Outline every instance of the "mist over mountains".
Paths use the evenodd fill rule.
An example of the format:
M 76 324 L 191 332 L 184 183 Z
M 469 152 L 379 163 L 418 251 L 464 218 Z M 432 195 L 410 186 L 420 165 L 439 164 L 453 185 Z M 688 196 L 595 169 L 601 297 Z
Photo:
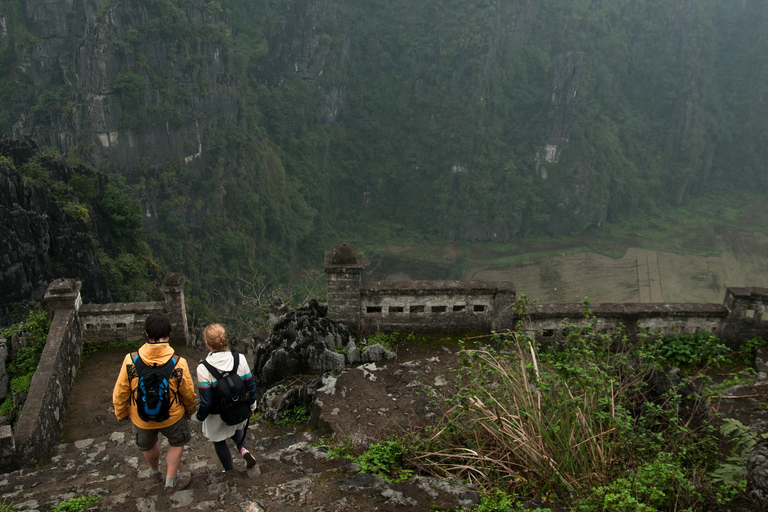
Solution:
M 195 0 L 4 0 L 0 5 L 0 130 L 16 138 L 28 137 L 73 166 L 87 164 L 136 201 L 157 265 L 185 273 L 201 308 L 215 300 L 212 290 L 227 289 L 243 279 L 287 280 L 295 264 L 315 263 L 326 248 L 340 241 L 401 231 L 437 234 L 453 239 L 504 241 L 532 233 L 572 234 L 635 211 L 682 204 L 708 189 L 766 190 L 765 164 L 768 109 L 768 4 L 754 0 L 507 0 L 503 1 Z M 157 273 L 143 256 L 133 272 Z M 92 210 L 100 197 L 77 203 Z M 110 278 L 122 290 L 119 271 Z

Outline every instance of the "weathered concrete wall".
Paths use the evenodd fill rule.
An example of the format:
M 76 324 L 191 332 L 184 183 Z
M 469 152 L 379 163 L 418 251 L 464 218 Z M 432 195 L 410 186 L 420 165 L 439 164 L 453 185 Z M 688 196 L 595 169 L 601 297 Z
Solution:
M 159 302 L 125 303 L 94 305 L 83 305 L 80 295 L 81 283 L 72 279 L 58 279 L 50 284 L 45 294 L 44 305 L 53 319 L 39 365 L 32 378 L 30 388 L 15 430 L 8 426 L 0 427 L 0 469 L 7 470 L 33 466 L 46 457 L 51 448 L 59 441 L 69 398 L 73 387 L 84 342 L 136 341 L 145 339 L 143 324 L 149 313 L 166 312 L 171 319 L 173 327 L 171 342 L 189 346 L 189 340 L 183 291 L 184 277 L 177 274 L 171 274 L 164 280 L 162 288 L 166 300 Z
M 82 337 L 85 342 L 105 343 L 127 341 L 139 341 L 145 339 L 144 322 L 150 313 L 165 312 L 165 302 L 142 302 L 136 303 L 87 304 L 80 307 L 80 317 L 82 328 Z
M 420 332 L 464 332 L 478 330 L 490 330 L 498 322 L 497 317 L 505 315 L 514 301 L 514 287 L 509 283 L 494 284 L 481 281 L 445 281 L 366 282 L 361 282 L 360 297 L 361 329 L 366 332 L 406 330 Z
M 490 330 L 514 322 L 511 307 L 516 297 L 514 287 L 511 283 L 491 283 L 479 281 L 448 281 L 362 282 L 361 276 L 364 265 L 363 256 L 353 245 L 341 244 L 325 252 L 325 268 L 328 290 L 328 317 L 345 324 L 351 331 L 363 333 L 380 331 L 391 332 L 402 330 L 421 332 L 464 332 L 478 330 Z
M 328 316 L 336 321 L 343 323 L 352 331 L 357 330 L 360 324 L 361 299 L 360 294 L 361 275 L 364 267 L 362 254 L 358 252 L 355 247 L 347 244 L 340 244 L 324 254 L 324 264 L 327 282 L 328 304 Z
M 80 303 L 80 283 L 72 279 L 58 279 L 49 288 L 44 300 L 48 309 L 54 308 L 49 332 L 39 365 L 32 378 L 30 388 L 15 430 L 5 429 L 0 432 L 2 450 L 0 464 L 4 468 L 26 467 L 32 465 L 44 457 L 59 440 L 61 435 L 69 397 L 73 388 L 82 348 L 78 310 Z
M 768 308 L 768 288 L 741 287 L 727 288 L 724 304 L 729 310 L 730 314 L 724 323 L 722 336 L 728 344 L 733 342 L 730 340 L 745 340 L 760 336 L 768 340 L 768 315 L 764 315 Z
M 159 312 L 166 312 L 171 319 L 172 329 L 170 342 L 175 345 L 183 345 L 188 346 L 190 342 L 187 321 L 185 300 L 183 290 L 185 279 L 181 274 L 171 273 L 164 278 L 161 287 L 165 301 L 128 303 L 92 304 L 83 305 L 80 309 L 83 341 L 89 342 L 102 343 L 126 341 L 140 341 L 145 339 L 144 322 L 149 314 Z
M 622 324 L 627 335 L 631 337 L 643 332 L 661 336 L 700 332 L 712 332 L 719 335 L 722 331 L 724 322 L 729 314 L 728 308 L 719 304 L 642 304 L 596 303 L 589 306 L 590 318 L 585 318 L 585 308 L 579 304 L 535 304 L 527 307 L 525 326 L 527 331 L 543 341 L 559 341 L 565 338 L 564 325 L 585 325 L 594 319 L 598 330 L 610 332 Z
M 328 282 L 328 318 L 346 323 L 351 330 L 363 333 L 379 331 L 389 332 L 401 330 L 425 332 L 450 332 L 515 329 L 519 319 L 512 307 L 517 300 L 513 283 L 493 283 L 474 281 L 429 281 L 365 282 L 360 279 L 364 267 L 363 256 L 352 245 L 342 244 L 325 253 L 325 269 Z M 734 348 L 745 340 L 758 336 L 768 337 L 768 288 L 728 288 L 723 304 L 599 303 L 590 305 L 591 314 L 600 330 L 611 331 L 622 325 L 628 335 L 633 336 L 643 332 L 661 336 L 701 332 L 715 332 L 726 345 Z M 538 337 L 554 341 L 562 339 L 565 324 L 582 325 L 587 323 L 582 305 L 570 303 L 534 304 L 527 308 L 525 322 L 529 331 Z

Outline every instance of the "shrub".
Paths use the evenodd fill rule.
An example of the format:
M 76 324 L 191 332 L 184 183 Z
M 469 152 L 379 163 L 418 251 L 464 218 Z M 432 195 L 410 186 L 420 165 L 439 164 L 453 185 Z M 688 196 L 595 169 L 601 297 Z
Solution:
M 26 393 L 30 390 L 31 380 L 32 374 L 28 374 L 13 378 L 10 382 L 10 386 L 11 390 L 15 393 Z
M 281 418 L 278 424 L 285 427 L 306 423 L 309 418 L 309 413 L 305 406 L 297 406 L 281 412 Z
M 0 415 L 5 416 L 9 416 L 13 411 L 13 402 L 12 395 L 9 394 L 0 406 Z
M 621 330 L 611 335 L 598 333 L 595 321 L 585 307 L 586 325 L 565 325 L 566 340 L 544 349 L 523 332 L 491 339 L 494 347 L 463 348 L 460 352 L 462 367 L 457 371 L 458 393 L 447 402 L 447 412 L 428 440 L 428 448 L 417 452 L 413 460 L 422 471 L 467 480 L 485 488 L 497 488 L 503 493 L 529 499 L 535 496 L 569 496 L 572 503 L 581 502 L 582 510 L 682 510 L 715 498 L 712 485 L 700 477 L 714 465 L 718 452 L 712 429 L 702 417 L 691 421 L 696 399 L 673 386 L 669 392 L 651 399 L 645 383 L 652 371 L 659 371 L 663 345 L 642 338 L 632 345 Z M 513 510 L 510 499 L 506 509 Z
M 712 364 L 716 365 L 725 361 L 730 350 L 720 342 L 718 337 L 711 333 L 697 333 L 693 334 L 684 334 L 662 338 L 662 355 L 670 364 L 678 366 L 685 366 L 700 367 Z
M 82 174 L 74 175 L 69 181 L 68 184 L 72 189 L 76 197 L 83 203 L 90 203 L 94 198 L 96 193 L 95 186 L 92 179 Z
M 62 502 L 51 509 L 51 512 L 81 512 L 87 509 L 96 501 L 101 497 L 99 496 L 91 496 L 89 497 L 79 497 L 70 499 Z
M 406 450 L 402 441 L 397 439 L 393 439 L 379 443 L 375 443 L 370 445 L 367 451 L 355 459 L 359 466 L 359 471 L 368 474 L 380 476 L 390 483 L 406 480 L 413 472 L 402 467 L 403 461 L 403 456 Z
M 73 203 L 68 203 L 63 206 L 63 210 L 66 215 L 70 219 L 74 221 L 81 221 L 87 223 L 90 219 L 90 215 L 88 210 L 86 207 Z
M 127 105 L 133 105 L 138 104 L 144 93 L 148 88 L 148 82 L 143 76 L 130 72 L 117 73 L 112 85 L 114 90 L 119 94 L 121 102 Z

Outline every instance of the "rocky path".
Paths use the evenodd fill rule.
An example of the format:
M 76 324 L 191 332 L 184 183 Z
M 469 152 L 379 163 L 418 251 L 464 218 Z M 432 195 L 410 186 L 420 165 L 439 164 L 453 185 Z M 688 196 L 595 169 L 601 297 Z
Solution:
M 311 432 L 273 432 L 265 437 L 251 430 L 248 441 L 259 464 L 248 470 L 240 459 L 233 472 L 223 473 L 210 445 L 197 430 L 184 455 L 181 472 L 191 474 L 192 479 L 188 488 L 169 495 L 164 492 L 162 483 L 150 478 L 144 459 L 133 445 L 129 426 L 104 436 L 60 444 L 50 462 L 37 468 L 2 475 L 0 490 L 5 501 L 16 506 L 17 510 L 46 511 L 65 500 L 82 496 L 100 496 L 91 509 L 148 512 L 168 510 L 249 511 L 311 511 L 404 510 L 429 510 L 433 504 L 447 510 L 471 504 L 473 496 L 460 487 L 452 487 L 437 479 L 417 478 L 405 483 L 389 484 L 380 478 L 359 473 L 347 458 L 328 458 L 327 449 Z
M 469 507 L 476 502 L 476 493 L 459 484 L 431 478 L 416 477 L 400 483 L 388 483 L 379 477 L 357 473 L 357 467 L 349 459 L 328 457 L 328 451 L 332 438 L 327 431 L 309 431 L 306 425 L 290 428 L 258 422 L 249 428 L 247 445 L 258 461 L 254 468 L 246 469 L 244 461 L 237 459 L 235 471 L 223 472 L 211 444 L 202 435 L 199 424 L 192 424 L 193 439 L 185 451 L 180 471 L 193 477 L 188 488 L 170 495 L 165 494 L 162 483 L 149 478 L 148 466 L 133 442 L 130 425 L 118 423 L 111 411 L 111 391 L 123 353 L 119 351 L 100 351 L 88 359 L 81 370 L 71 401 L 63 442 L 55 450 L 51 459 L 38 467 L 0 475 L 0 498 L 20 510 L 43 512 L 68 499 L 84 496 L 101 496 L 90 509 L 148 512 L 172 510 L 247 511 L 288 511 L 305 510 L 314 512 L 424 510 L 456 510 Z M 425 413 L 428 406 L 401 394 L 415 388 L 407 383 L 419 380 L 441 383 L 439 358 L 432 357 L 423 365 L 413 359 L 366 368 L 352 368 L 335 377 L 336 394 L 324 395 L 326 416 L 333 419 L 334 428 L 367 433 L 384 432 L 392 418 L 412 419 L 414 409 Z M 193 369 L 202 354 L 190 349 L 181 349 Z M 421 393 L 418 400 L 426 401 L 426 397 Z
M 0 502 L 14 505 L 17 510 L 45 512 L 65 500 L 85 496 L 100 496 L 90 510 L 111 510 L 149 512 L 179 510 L 228 511 L 305 511 L 318 512 L 353 511 L 459 510 L 468 508 L 477 502 L 477 493 L 460 483 L 417 476 L 402 483 L 389 483 L 378 477 L 359 473 L 350 459 L 329 457 L 329 448 L 343 438 L 372 442 L 384 438 L 394 429 L 436 422 L 435 397 L 450 387 L 450 368 L 454 363 L 452 353 L 443 347 L 425 354 L 350 368 L 323 381 L 323 389 L 318 392 L 315 415 L 326 427 L 322 430 L 309 430 L 306 424 L 296 427 L 276 427 L 260 420 L 248 429 L 248 446 L 257 459 L 257 466 L 247 470 L 242 460 L 236 460 L 236 470 L 223 473 L 210 443 L 202 436 L 199 425 L 192 424 L 193 439 L 186 449 L 180 471 L 193 477 L 188 488 L 167 496 L 161 482 L 151 479 L 142 455 L 133 444 L 130 425 L 117 423 L 111 411 L 111 390 L 122 353 L 102 351 L 88 359 L 82 369 L 71 402 L 63 441 L 54 451 L 52 458 L 38 467 L 0 475 Z M 732 387 L 711 405 L 725 417 L 734 417 L 762 433 L 767 429 L 768 413 L 763 404 L 768 401 L 768 359 L 758 358 L 759 379 L 753 385 Z M 180 350 L 194 368 L 198 354 L 191 349 Z M 749 509 L 730 507 L 731 511 Z

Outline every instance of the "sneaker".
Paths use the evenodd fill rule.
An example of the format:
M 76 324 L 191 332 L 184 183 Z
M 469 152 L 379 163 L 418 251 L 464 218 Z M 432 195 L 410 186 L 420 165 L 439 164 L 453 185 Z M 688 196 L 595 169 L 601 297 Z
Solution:
M 241 454 L 246 463 L 246 467 L 250 469 L 256 465 L 256 460 L 254 456 L 246 449 L 242 449 Z
M 188 475 L 184 475 L 182 476 L 177 476 L 175 485 L 171 486 L 165 486 L 163 491 L 167 494 L 172 494 L 178 491 L 185 489 L 189 484 L 192 478 Z

